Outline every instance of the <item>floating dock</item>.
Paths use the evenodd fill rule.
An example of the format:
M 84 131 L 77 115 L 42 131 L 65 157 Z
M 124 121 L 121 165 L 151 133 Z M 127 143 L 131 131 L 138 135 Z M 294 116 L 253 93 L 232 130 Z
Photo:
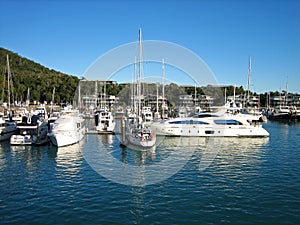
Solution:
M 92 130 L 88 130 L 87 129 L 86 134 L 99 135 L 97 134 L 106 135 L 113 135 L 116 133 L 112 132 L 102 131 Z

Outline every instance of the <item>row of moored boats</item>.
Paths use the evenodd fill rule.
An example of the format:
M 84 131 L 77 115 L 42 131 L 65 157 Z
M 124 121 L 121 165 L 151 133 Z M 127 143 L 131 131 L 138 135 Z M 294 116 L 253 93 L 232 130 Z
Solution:
M 3 116 L 0 117 L 0 141 L 9 140 L 11 145 L 43 145 L 48 143 L 51 141 L 53 145 L 60 147 L 70 145 L 78 142 L 84 137 L 85 133 L 84 119 L 83 119 L 78 110 L 67 107 L 63 110 L 55 114 L 49 114 L 52 116 L 48 116 L 45 107 L 38 107 L 35 111 L 22 115 L 20 121 L 15 121 L 9 116 L 6 118 Z

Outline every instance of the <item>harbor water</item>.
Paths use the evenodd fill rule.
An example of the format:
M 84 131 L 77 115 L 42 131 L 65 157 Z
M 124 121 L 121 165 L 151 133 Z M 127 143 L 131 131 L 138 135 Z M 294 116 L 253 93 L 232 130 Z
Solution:
M 286 124 L 269 122 L 263 125 L 270 134 L 269 138 L 217 138 L 213 140 L 204 138 L 164 138 L 155 149 L 143 152 L 120 146 L 117 135 L 88 135 L 78 144 L 58 149 L 52 145 L 38 146 L 10 146 L 9 142 L 1 142 L 0 147 L 0 224 L 168 224 L 300 224 L 300 123 Z M 167 177 L 163 170 L 154 170 L 145 177 L 158 182 L 146 183 L 141 171 L 149 167 L 153 168 L 163 162 L 167 162 L 166 171 L 170 168 L 175 168 Z M 101 149 L 114 158 L 123 167 L 117 168 L 103 159 Z M 214 142 L 213 150 L 215 154 L 203 164 L 208 148 L 208 142 Z M 139 170 L 135 174 L 133 169 L 129 177 L 127 173 L 132 167 Z

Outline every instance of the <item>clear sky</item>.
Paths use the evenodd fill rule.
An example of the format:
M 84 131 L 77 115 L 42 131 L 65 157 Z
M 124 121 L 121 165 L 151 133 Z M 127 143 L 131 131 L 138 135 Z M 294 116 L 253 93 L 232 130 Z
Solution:
M 296 0 L 247 0 L 243 1 L 233 0 L 179 0 L 175 1 L 111 0 L 103 1 L 89 0 L 85 1 L 77 0 L 0 0 L 0 46 L 33 60 L 49 68 L 80 77 L 95 60 L 108 51 L 126 43 L 137 41 L 139 28 L 143 28 L 143 40 L 159 40 L 172 42 L 189 49 L 199 56 L 210 68 L 221 85 L 229 84 L 246 87 L 249 55 L 252 59 L 251 84 L 251 90 L 260 93 L 284 89 L 287 81 L 289 92 L 300 92 L 300 1 Z

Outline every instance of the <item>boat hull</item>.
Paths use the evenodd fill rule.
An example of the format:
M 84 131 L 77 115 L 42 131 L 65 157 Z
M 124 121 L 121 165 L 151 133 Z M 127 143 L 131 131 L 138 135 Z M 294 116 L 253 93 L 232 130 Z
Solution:
M 32 145 L 30 144 L 40 145 L 48 143 L 49 141 L 47 134 L 48 132 L 48 127 L 46 122 L 44 121 L 45 122 L 41 122 L 37 125 L 31 125 L 19 126 L 20 133 L 17 135 L 12 135 L 10 139 L 10 144 L 13 145 Z
M 0 118 L 0 141 L 4 141 L 10 139 L 12 135 L 16 133 L 17 131 L 17 126 L 15 122 L 3 120 L 4 119 Z
M 0 141 L 3 141 L 8 140 L 12 137 L 11 136 L 15 134 L 17 130 L 17 128 L 13 129 L 4 129 L 1 131 L 0 132 Z
M 10 139 L 10 144 L 13 145 L 31 145 L 32 143 L 32 139 L 31 135 L 12 135 Z
M 182 118 L 184 119 L 177 118 L 172 120 L 154 123 L 149 126 L 156 135 L 167 136 L 199 137 L 266 137 L 270 134 L 263 128 L 261 124 L 257 123 L 258 119 L 248 116 L 242 115 L 240 116 L 231 116 L 217 117 L 193 118 Z
M 83 139 L 84 135 L 83 129 L 82 131 L 76 132 L 55 133 L 51 133 L 48 135 L 52 144 L 58 147 L 61 147 L 71 145 L 77 143 Z
M 85 134 L 85 129 L 84 122 L 83 118 L 79 115 L 79 111 L 77 110 L 67 109 L 63 111 L 61 111 L 61 116 L 55 121 L 53 125 L 53 129 L 51 131 L 48 135 L 52 144 L 58 147 L 61 147 L 71 145 L 77 143 L 81 140 L 82 140 Z
M 128 143 L 131 145 L 134 145 L 135 147 L 139 147 L 143 149 L 147 148 L 151 148 L 155 145 L 156 141 L 156 138 L 154 137 L 150 140 L 143 140 L 139 138 L 134 137 L 130 135 L 129 135 L 128 139 Z

